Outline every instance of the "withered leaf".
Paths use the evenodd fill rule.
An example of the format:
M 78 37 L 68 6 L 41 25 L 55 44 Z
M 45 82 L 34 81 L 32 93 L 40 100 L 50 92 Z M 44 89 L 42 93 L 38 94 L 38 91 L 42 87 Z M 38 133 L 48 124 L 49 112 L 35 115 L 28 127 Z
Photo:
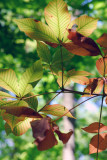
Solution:
M 91 124 L 87 127 L 81 129 L 83 129 L 83 130 L 89 133 L 98 133 L 99 123 L 100 122 L 95 122 Z M 103 125 L 105 124 L 100 123 L 100 127 L 99 132 L 107 131 L 107 126 Z
M 98 135 L 96 135 L 93 137 L 92 138 L 89 145 L 89 154 L 97 153 L 97 149 L 98 147 L 98 152 L 101 152 L 105 150 L 106 148 L 107 150 L 107 133 L 101 133 L 103 134 L 99 134 L 99 149 L 98 146 Z
M 24 117 L 37 118 L 42 118 L 42 116 L 37 112 L 30 108 L 23 106 L 5 106 L 0 108 L 6 111 L 6 113 L 8 113 L 18 117 Z
M 37 145 L 38 150 L 43 151 L 41 150 L 46 150 L 52 147 L 58 143 L 54 135 L 51 124 L 50 125 L 50 120 L 47 118 L 43 118 L 40 120 L 36 120 L 31 122 L 32 132 L 33 130 L 33 136 L 35 139 L 34 143 Z
M 91 38 L 83 36 L 83 35 L 79 33 L 74 29 L 68 29 L 69 35 L 68 34 L 68 39 L 72 40 L 71 47 L 72 45 L 75 46 L 75 49 L 71 50 L 71 52 L 78 55 L 81 55 L 86 56 L 84 55 L 92 56 L 96 56 L 100 54 L 101 54 L 100 50 L 96 43 Z M 66 49 L 68 46 L 68 50 L 69 48 L 70 43 L 67 47 L 67 43 L 66 45 Z M 81 51 L 76 51 L 74 50 L 78 49 Z M 84 53 L 85 49 L 86 51 L 88 52 Z M 83 50 L 83 54 L 82 52 Z
M 54 128 L 54 130 L 58 136 L 59 138 L 63 143 L 64 144 L 66 144 L 70 138 L 73 133 L 72 129 L 70 132 L 66 133 L 64 133 L 60 132 L 59 128 L 56 124 L 53 128 Z

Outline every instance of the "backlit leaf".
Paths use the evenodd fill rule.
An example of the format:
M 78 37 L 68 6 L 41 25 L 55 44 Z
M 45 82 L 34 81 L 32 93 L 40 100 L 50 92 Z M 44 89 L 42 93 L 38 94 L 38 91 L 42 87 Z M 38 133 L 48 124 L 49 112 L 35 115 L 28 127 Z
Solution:
M 69 13 L 67 8 L 67 4 L 62 0 L 54 0 L 52 1 L 51 1 L 45 9 L 45 16 L 46 22 L 47 22 L 49 26 L 52 30 L 56 37 L 58 37 L 59 40 L 62 40 L 64 36 L 64 35 L 67 31 L 66 29 L 69 24 L 71 19 L 71 15 Z
M 14 71 L 11 69 L 0 69 L 0 87 L 2 87 L 9 91 L 13 92 L 14 94 L 19 96 L 19 90 L 18 85 L 17 78 Z
M 26 97 L 23 97 L 27 99 L 22 99 L 28 103 L 29 107 L 33 108 L 36 112 L 37 111 L 38 101 L 36 97 L 33 93 L 29 92 L 31 93 L 29 93 L 26 95 L 24 96 Z
M 106 76 L 107 72 L 107 57 L 103 58 L 99 58 L 96 62 L 96 66 L 99 73 L 100 73 L 103 77 L 105 73 Z
M 24 120 L 26 118 L 22 117 L 17 117 L 7 113 L 3 113 L 2 116 L 4 121 L 5 120 L 11 128 L 13 131 L 13 129 L 17 123 Z
M 100 44 L 101 47 L 106 48 L 107 48 L 107 33 L 104 33 L 101 37 L 97 39 L 97 43 Z
M 98 135 L 95 135 L 91 140 L 89 146 L 89 154 L 97 153 L 97 149 L 98 147 L 98 152 L 101 152 L 105 150 L 106 148 L 107 150 L 107 133 L 103 133 L 99 134 L 99 149 L 98 146 Z
M 41 66 L 41 61 L 39 60 L 37 61 L 29 68 L 24 72 L 19 82 L 19 88 L 21 97 L 22 97 L 28 93 L 33 89 L 32 83 L 36 82 L 42 78 L 43 73 L 42 64 Z
M 20 30 L 26 32 L 24 33 L 30 37 L 30 38 L 46 42 L 54 43 L 58 43 L 58 41 L 54 34 L 48 25 L 45 24 L 39 21 L 33 20 L 35 19 L 26 18 L 24 19 L 15 19 L 14 21 L 18 26 Z
M 87 127 L 81 129 L 83 129 L 83 130 L 89 133 L 98 133 L 99 123 L 100 122 L 95 122 L 91 124 Z M 107 126 L 103 125 L 105 124 L 100 123 L 100 127 L 99 132 L 107 131 Z
M 16 136 L 20 136 L 26 133 L 29 128 L 31 128 L 31 126 L 30 122 L 33 121 L 33 118 L 25 118 L 25 120 L 21 121 L 18 123 L 16 125 L 12 131 L 10 127 L 6 122 L 5 126 L 5 130 L 8 136 L 9 133 L 12 133 Z
M 42 60 L 44 62 L 50 64 L 51 60 L 51 55 L 47 45 L 45 43 L 38 41 L 37 44 L 37 52 L 39 56 Z
M 97 53 L 96 52 L 96 48 L 95 50 L 92 46 L 91 49 L 89 44 L 88 47 L 89 49 L 83 47 L 79 45 L 77 45 L 72 42 L 67 42 L 69 43 L 64 43 L 62 44 L 63 46 L 64 47 L 70 52 L 73 54 L 81 56 L 96 56 L 99 54 Z
M 56 116 L 64 116 L 62 115 L 67 116 L 72 118 L 76 118 L 72 116 L 72 115 L 67 108 L 59 104 L 55 104 L 53 105 L 48 105 L 44 107 L 41 111 L 42 112 Z
M 11 114 L 18 117 L 25 117 L 38 118 L 42 118 L 42 117 L 39 113 L 34 111 L 33 109 L 23 106 L 5 106 L 0 108 L 6 111 L 5 113 Z
M 77 18 L 71 22 L 70 26 L 68 27 L 71 27 L 75 24 L 78 26 L 76 31 L 83 35 L 87 37 L 91 35 L 92 32 L 96 29 L 97 25 L 97 23 L 98 19 L 91 17 L 90 17 L 86 15 L 84 15 L 80 16 L 79 18 Z
M 9 94 L 5 92 L 0 91 L 0 99 L 7 98 L 16 98 L 14 97 Z

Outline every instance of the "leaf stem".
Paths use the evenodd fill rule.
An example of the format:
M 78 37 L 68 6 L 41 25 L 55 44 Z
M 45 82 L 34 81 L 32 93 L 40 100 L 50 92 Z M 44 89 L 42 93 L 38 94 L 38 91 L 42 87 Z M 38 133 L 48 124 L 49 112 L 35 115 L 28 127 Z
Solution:
M 63 56 L 62 49 L 62 45 L 60 45 L 61 56 L 61 60 L 62 72 L 62 92 L 64 88 L 63 81 L 63 75 L 64 71 L 63 66 Z
M 61 91 L 57 94 L 50 100 L 45 104 L 46 105 L 42 107 L 38 112 L 42 111 L 45 106 L 47 105 L 54 99 L 61 93 L 63 92 Z

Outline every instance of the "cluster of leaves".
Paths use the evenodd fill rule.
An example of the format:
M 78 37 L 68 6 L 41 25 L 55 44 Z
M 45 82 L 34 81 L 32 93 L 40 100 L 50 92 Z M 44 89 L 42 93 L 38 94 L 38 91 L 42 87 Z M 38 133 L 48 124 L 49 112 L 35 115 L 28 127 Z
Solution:
M 26 35 L 33 39 L 37 40 L 37 50 L 40 60 L 35 62 L 33 65 L 24 72 L 19 82 L 13 70 L 9 69 L 0 69 L 0 87 L 2 87 L 6 90 L 12 92 L 16 96 L 10 96 L 12 95 L 5 92 L 0 91 L 0 114 L 6 122 L 5 129 L 7 134 L 12 133 L 18 136 L 23 134 L 31 127 L 33 132 L 33 136 L 35 139 L 34 143 L 36 144 L 39 150 L 45 150 L 50 148 L 57 144 L 57 141 L 55 137 L 54 132 L 58 135 L 59 139 L 65 144 L 69 139 L 73 132 L 72 130 L 67 133 L 61 133 L 56 123 L 47 115 L 50 114 L 56 116 L 61 117 L 65 115 L 69 117 L 74 118 L 70 112 L 66 107 L 59 104 L 49 105 L 47 104 L 41 108 L 41 110 L 37 111 L 38 102 L 36 96 L 32 92 L 32 90 L 37 84 L 43 75 L 43 70 L 41 62 L 42 62 L 45 69 L 49 69 L 50 74 L 54 74 L 53 75 L 58 85 L 60 90 L 58 93 L 59 94 L 67 91 L 65 86 L 70 84 L 72 81 L 83 85 L 87 85 L 84 91 L 78 94 L 85 96 L 90 96 L 97 95 L 103 90 L 102 98 L 106 97 L 107 79 L 106 81 L 107 67 L 106 69 L 107 61 L 107 34 L 104 33 L 96 42 L 92 39 L 88 37 L 96 28 L 98 19 L 93 18 L 86 15 L 81 16 L 72 21 L 71 20 L 71 16 L 68 11 L 66 3 L 62 0 L 52 0 L 45 9 L 45 19 L 47 24 L 41 22 L 37 20 L 29 18 L 21 19 L 14 19 L 20 30 L 25 32 Z M 93 75 L 85 71 L 75 71 L 74 69 L 67 71 L 66 68 L 66 62 L 72 59 L 73 54 L 81 56 L 102 56 L 96 61 L 96 66 L 98 70 L 102 77 L 88 79 L 87 76 Z M 94 132 L 91 128 L 87 132 L 98 133 L 98 136 L 94 137 L 91 141 L 90 146 L 90 154 L 99 152 L 107 148 L 107 133 L 103 133 L 99 134 L 98 132 L 107 131 L 107 127 L 99 122 L 100 123 L 93 123 L 92 126 L 96 128 Z M 56 52 L 52 55 L 47 45 L 56 48 Z M 102 139 L 103 139 L 104 143 L 104 147 L 101 147 Z M 78 93 L 77 91 L 71 91 L 69 92 Z M 103 126 L 104 130 L 101 130 L 101 126 Z M 94 153 L 93 150 L 93 146 L 94 148 Z M 107 97 L 106 100 L 107 103 Z

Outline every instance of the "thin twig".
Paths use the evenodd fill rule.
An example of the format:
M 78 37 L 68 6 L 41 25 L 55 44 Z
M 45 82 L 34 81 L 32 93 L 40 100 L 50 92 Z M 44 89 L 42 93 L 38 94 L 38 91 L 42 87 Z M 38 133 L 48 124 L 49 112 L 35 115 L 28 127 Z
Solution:
M 63 75 L 64 71 L 63 66 L 63 57 L 62 50 L 62 46 L 60 45 L 61 56 L 61 60 L 62 72 L 62 91 L 64 89 L 63 80 Z
M 61 93 L 59 92 L 55 91 L 57 92 L 46 92 L 44 93 L 31 96 L 22 98 L 23 100 L 28 99 L 33 97 L 40 96 L 48 94 L 57 93 Z
M 98 153 L 99 145 L 99 136 L 100 126 L 102 115 L 103 103 L 105 92 L 105 80 L 104 78 L 103 85 L 103 94 L 101 103 L 100 116 L 99 121 L 98 134 L 98 142 L 97 151 L 96 160 L 98 160 L 98 155 L 99 151 Z M 105 60 L 103 56 L 104 69 L 104 73 L 103 76 L 105 79 L 105 71 L 106 67 L 105 64 Z
M 42 111 L 45 106 L 47 105 L 54 99 L 61 93 L 63 92 L 61 91 L 57 94 L 50 100 L 45 104 L 46 105 L 42 107 L 38 112 Z

